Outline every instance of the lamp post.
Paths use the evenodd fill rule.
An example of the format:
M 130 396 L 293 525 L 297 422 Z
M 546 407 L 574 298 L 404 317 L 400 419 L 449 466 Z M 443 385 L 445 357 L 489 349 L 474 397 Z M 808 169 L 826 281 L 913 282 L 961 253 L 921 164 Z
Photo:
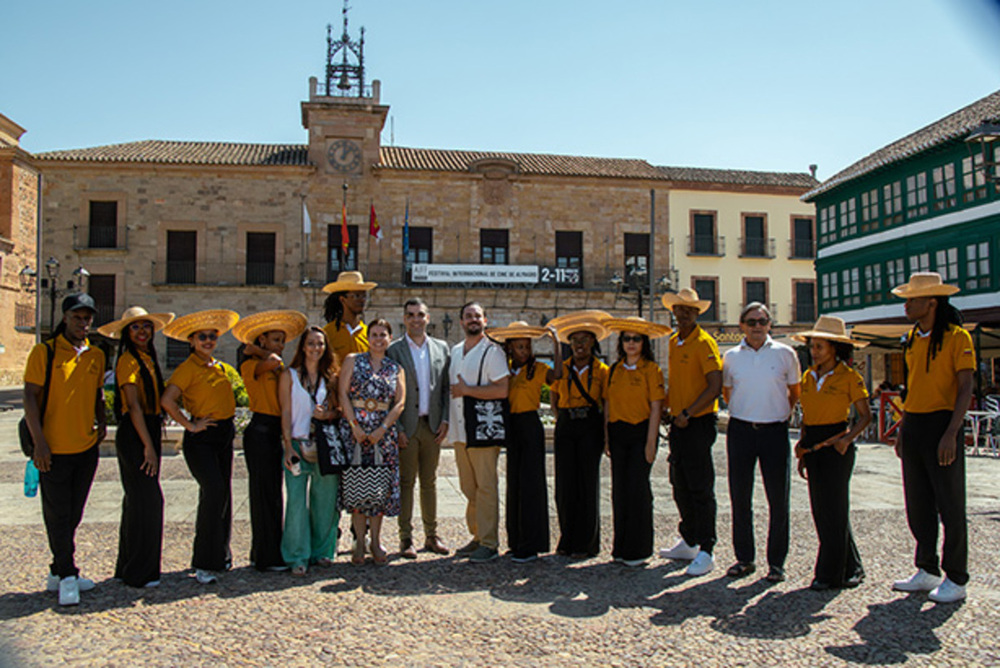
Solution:
M 449 334 L 449 331 L 453 321 L 449 314 L 445 313 L 441 321 L 444 328 L 444 338 L 447 342 Z
M 994 146 L 1000 147 L 1000 123 L 984 120 L 981 124 L 972 130 L 965 140 L 971 156 L 974 160 L 978 156 L 981 161 L 981 168 L 986 182 L 1000 183 L 1000 159 L 996 154 Z
M 637 299 L 637 314 L 641 319 L 643 308 L 643 293 L 647 271 L 644 267 L 629 266 L 626 270 L 626 274 L 624 278 L 617 272 L 611 277 L 610 282 L 615 291 L 617 297 L 624 287 L 635 291 Z
M 54 330 L 55 303 L 57 296 L 57 283 L 60 271 L 60 263 L 55 257 L 51 256 L 45 263 L 46 272 L 49 279 L 50 309 L 50 332 Z

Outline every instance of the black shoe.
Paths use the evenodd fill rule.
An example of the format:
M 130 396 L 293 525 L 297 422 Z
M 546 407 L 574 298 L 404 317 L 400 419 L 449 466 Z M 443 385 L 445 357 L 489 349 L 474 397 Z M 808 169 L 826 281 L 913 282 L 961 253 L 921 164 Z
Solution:
M 783 569 L 779 567 L 774 566 L 770 566 L 769 571 L 765 578 L 768 582 L 773 583 L 779 583 L 785 581 L 785 575 Z
M 831 589 L 834 587 L 830 583 L 814 579 L 810 585 L 810 589 L 814 591 L 826 591 Z
M 738 562 L 733 565 L 727 570 L 726 575 L 733 578 L 742 578 L 753 574 L 756 570 L 755 564 L 751 562 L 743 563 L 745 562 Z

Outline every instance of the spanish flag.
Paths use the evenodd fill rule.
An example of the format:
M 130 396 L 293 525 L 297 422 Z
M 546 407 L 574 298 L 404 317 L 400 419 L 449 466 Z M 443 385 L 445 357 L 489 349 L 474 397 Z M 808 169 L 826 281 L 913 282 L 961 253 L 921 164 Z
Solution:
M 382 231 L 377 218 L 373 203 L 371 203 L 370 208 L 369 235 L 376 238 L 377 243 L 381 241 L 383 237 Z
M 347 223 L 346 197 L 342 207 L 341 238 L 341 243 L 345 260 L 347 258 L 349 246 L 349 235 Z M 346 185 L 345 187 L 345 193 L 346 191 Z

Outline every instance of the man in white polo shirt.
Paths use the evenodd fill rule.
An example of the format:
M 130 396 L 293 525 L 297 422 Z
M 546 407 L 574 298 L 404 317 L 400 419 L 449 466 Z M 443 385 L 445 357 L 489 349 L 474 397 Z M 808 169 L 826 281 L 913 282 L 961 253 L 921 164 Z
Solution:
M 755 467 L 759 461 L 769 509 L 769 525 L 767 545 L 768 582 L 784 581 L 784 566 L 789 544 L 790 445 L 788 435 L 788 419 L 800 393 L 801 372 L 795 350 L 770 338 L 771 317 L 766 305 L 752 301 L 741 311 L 740 326 L 744 336 L 739 345 L 726 352 L 723 361 L 723 395 L 729 407 L 730 418 L 727 431 L 728 477 L 731 504 L 733 545 L 737 561 L 727 572 L 728 577 L 740 578 L 756 571 L 752 500 Z

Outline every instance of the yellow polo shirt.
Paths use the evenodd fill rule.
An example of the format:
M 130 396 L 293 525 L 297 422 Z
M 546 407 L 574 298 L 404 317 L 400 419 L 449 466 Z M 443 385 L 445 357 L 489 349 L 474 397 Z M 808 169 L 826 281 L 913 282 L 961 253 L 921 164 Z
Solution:
M 858 372 L 841 361 L 826 376 L 818 376 L 815 365 L 806 370 L 802 376 L 800 401 L 802 406 L 803 424 L 813 426 L 835 424 L 848 420 L 851 406 L 856 402 L 869 396 L 863 379 Z
M 943 336 L 942 345 L 930 363 L 928 371 L 927 359 L 930 337 L 910 332 L 911 344 L 905 352 L 908 374 L 906 386 L 907 397 L 904 403 L 904 411 L 910 413 L 927 413 L 944 410 L 953 411 L 956 406 L 958 388 L 957 372 L 968 369 L 974 370 L 976 366 L 973 342 L 968 331 L 952 324 Z
M 255 377 L 256 367 L 262 360 L 255 358 L 249 358 L 244 361 L 240 368 L 240 372 L 249 397 L 249 407 L 252 412 L 275 416 L 281 416 L 278 389 L 278 384 L 283 365 Z
M 95 408 L 98 393 L 103 389 L 103 379 L 106 359 L 101 349 L 89 347 L 89 340 L 78 351 L 61 335 L 55 339 L 53 365 L 46 410 L 42 420 L 43 434 L 53 454 L 75 454 L 87 451 L 96 443 Z M 29 354 L 23 378 L 24 382 L 44 386 L 45 382 L 47 359 L 46 347 L 48 343 L 36 344 Z
M 650 402 L 661 401 L 665 399 L 665 391 L 662 371 L 658 364 L 641 358 L 633 369 L 626 368 L 624 361 L 616 363 L 613 373 L 609 370 L 604 390 L 608 403 L 608 422 L 621 421 L 637 425 L 650 417 Z
M 218 360 L 212 359 L 209 364 L 194 354 L 192 354 L 176 368 L 166 384 L 175 386 L 180 390 L 184 407 L 195 418 L 204 418 L 219 420 L 231 418 L 235 412 L 235 399 L 232 386 L 226 374 L 226 370 L 229 366 Z
M 548 366 L 537 360 L 534 364 L 534 373 L 531 379 L 527 378 L 528 366 L 523 366 L 509 376 L 508 397 L 511 414 L 536 411 L 540 408 L 542 387 L 545 383 L 548 370 Z
M 139 350 L 140 361 L 147 369 L 150 377 L 153 381 L 153 391 L 154 395 L 151 399 L 146 396 L 145 384 L 142 379 L 140 368 L 140 362 L 129 351 L 124 351 L 119 357 L 116 366 L 116 376 L 119 387 L 131 384 L 136 386 L 138 392 L 140 404 L 144 414 L 155 415 L 161 413 L 160 400 L 160 394 L 156 382 L 156 375 L 154 362 L 150 356 Z M 128 404 L 123 395 L 121 399 L 121 407 L 122 415 L 126 415 L 129 411 Z
M 338 363 L 342 363 L 348 354 L 363 352 L 367 352 L 369 348 L 367 325 L 362 321 L 353 334 L 346 323 L 341 323 L 339 328 L 335 326 L 335 321 L 331 321 L 324 328 L 330 345 L 337 358 Z
M 706 377 L 709 373 L 722 370 L 722 361 L 717 344 L 714 338 L 697 325 L 686 339 L 679 339 L 679 332 L 674 332 L 669 339 L 668 370 L 669 381 L 667 399 L 671 414 L 677 416 L 687 409 L 708 386 Z M 710 405 L 691 417 L 697 417 L 717 412 L 719 407 L 717 397 Z
M 551 387 L 551 391 L 557 395 L 557 408 L 562 409 L 587 407 L 591 404 L 585 399 L 570 377 L 570 370 L 573 360 L 566 360 L 564 364 L 562 378 L 556 381 Z M 596 402 L 599 408 L 603 406 L 604 390 L 609 367 L 600 360 L 594 357 L 590 367 L 577 375 L 581 384 L 587 392 Z M 588 379 L 592 376 L 589 388 Z

